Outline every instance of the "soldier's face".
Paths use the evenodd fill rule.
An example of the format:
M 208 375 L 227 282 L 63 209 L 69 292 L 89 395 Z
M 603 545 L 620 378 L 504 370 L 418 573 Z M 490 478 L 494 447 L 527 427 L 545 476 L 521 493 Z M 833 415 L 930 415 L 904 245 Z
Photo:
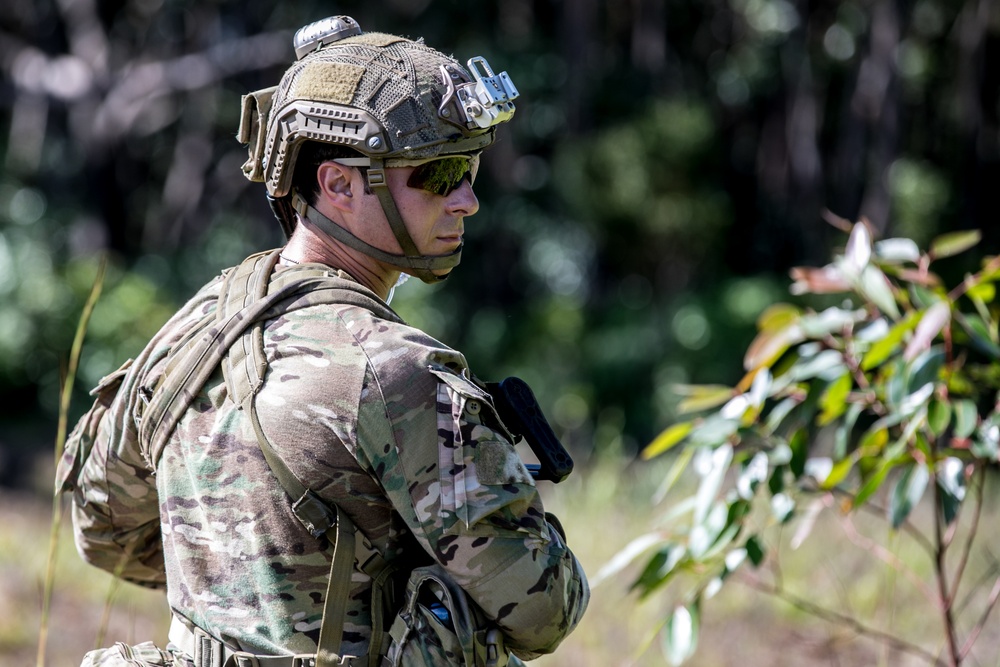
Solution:
M 434 194 L 418 187 L 411 187 L 407 184 L 415 167 L 386 168 L 386 180 L 406 227 L 420 254 L 432 256 L 449 254 L 460 245 L 464 232 L 464 219 L 475 214 L 479 208 L 479 202 L 468 179 L 463 180 L 460 186 L 445 195 Z M 392 232 L 376 195 L 365 195 L 365 215 L 369 231 L 378 233 L 378 240 L 372 244 L 395 255 L 403 252 Z M 444 269 L 438 275 L 446 274 L 450 270 Z

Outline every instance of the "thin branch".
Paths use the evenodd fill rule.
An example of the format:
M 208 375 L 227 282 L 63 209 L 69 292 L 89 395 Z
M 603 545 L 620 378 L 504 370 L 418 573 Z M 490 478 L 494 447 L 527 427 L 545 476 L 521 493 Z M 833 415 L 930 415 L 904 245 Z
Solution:
M 986 468 L 982 466 L 979 470 L 979 483 L 977 488 L 972 520 L 969 533 L 962 550 L 959 562 L 952 579 L 954 585 L 947 603 L 952 605 L 956 596 L 970 556 L 972 547 L 980 521 L 986 478 Z
M 942 665 L 941 661 L 931 653 L 920 647 L 896 636 L 863 624 L 855 618 L 820 606 L 799 597 L 778 586 L 767 584 L 759 580 L 744 576 L 736 579 L 756 590 L 780 599 L 798 609 L 830 623 L 846 627 L 861 636 L 878 641 L 896 650 L 910 654 L 920 658 L 935 666 Z
M 985 625 L 990 615 L 1000 599 L 1000 577 L 995 582 L 989 597 L 987 605 L 980 619 L 968 636 L 966 641 L 959 655 L 959 659 L 963 659 L 967 656 Z
M 900 527 L 900 529 L 910 535 L 914 540 L 929 556 L 933 556 L 935 548 L 928 538 L 922 533 L 908 519 Z M 881 519 L 887 515 L 887 510 L 870 499 L 860 507 L 858 509 Z M 836 494 L 841 495 L 853 500 L 854 495 L 842 489 L 836 488 L 830 490 Z
M 947 544 L 943 541 L 942 528 L 943 514 L 940 510 L 940 489 L 936 479 L 936 474 L 932 474 L 931 482 L 933 490 L 934 507 L 933 511 L 934 517 L 935 536 L 938 546 L 935 556 L 935 578 L 937 583 L 940 602 L 939 606 L 946 635 L 949 656 L 952 667 L 958 667 L 961 663 L 961 657 L 957 642 L 951 597 L 948 590 L 947 573 L 945 558 L 947 550 Z
M 918 590 L 933 604 L 937 605 L 938 599 L 934 591 L 901 560 L 894 554 L 886 549 L 880 544 L 860 534 L 848 516 L 843 516 L 841 522 L 842 527 L 849 540 L 857 546 L 873 554 L 888 565 L 903 573 Z

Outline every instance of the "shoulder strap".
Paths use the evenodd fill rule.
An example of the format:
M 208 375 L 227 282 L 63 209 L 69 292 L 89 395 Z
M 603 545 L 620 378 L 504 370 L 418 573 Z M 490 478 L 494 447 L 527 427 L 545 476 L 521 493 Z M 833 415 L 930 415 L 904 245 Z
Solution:
M 139 426 L 139 442 L 149 469 L 155 471 L 165 446 L 184 413 L 235 343 L 240 343 L 223 369 L 233 401 L 241 405 L 248 394 L 259 391 L 267 366 L 263 350 L 263 325 L 267 320 L 301 308 L 323 304 L 341 304 L 362 307 L 389 321 L 401 322 L 398 316 L 372 292 L 321 265 L 305 265 L 284 270 L 268 285 L 266 276 L 277 262 L 278 250 L 252 256 L 229 273 L 215 314 L 207 316 L 196 328 L 197 334 L 184 346 L 171 352 L 167 371 L 143 412 Z M 263 290 L 265 295 L 255 299 Z
M 324 604 L 315 666 L 345 664 L 340 654 L 347 601 L 347 588 L 335 584 L 349 580 L 355 562 L 356 529 L 349 517 L 337 506 L 330 507 L 298 479 L 276 452 L 260 425 L 255 403 L 256 394 L 262 386 L 268 365 L 263 344 L 264 322 L 278 315 L 317 304 L 342 304 L 362 307 L 385 319 L 401 323 L 397 315 L 374 294 L 321 265 L 306 264 L 287 269 L 271 278 L 280 250 L 250 256 L 227 275 L 214 315 L 207 316 L 196 328 L 199 332 L 188 344 L 171 353 L 167 371 L 144 412 L 139 428 L 147 463 L 154 472 L 162 452 L 181 417 L 220 362 L 230 398 L 248 414 L 265 459 L 281 486 L 293 501 L 292 512 L 315 537 L 326 535 L 334 551 Z M 390 569 L 377 551 L 365 559 L 365 569 L 373 578 L 373 599 L 381 596 L 381 585 Z M 382 647 L 382 616 L 373 609 L 373 629 L 368 662 L 372 665 Z

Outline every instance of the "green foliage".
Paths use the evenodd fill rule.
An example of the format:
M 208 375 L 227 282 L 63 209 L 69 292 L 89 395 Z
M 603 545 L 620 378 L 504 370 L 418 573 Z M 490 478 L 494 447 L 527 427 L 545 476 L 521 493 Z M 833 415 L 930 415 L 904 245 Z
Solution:
M 995 288 L 1000 276 L 1000 257 L 985 258 L 980 269 L 949 291 L 931 269 L 934 261 L 964 252 L 980 241 L 978 232 L 953 233 L 933 240 L 927 253 L 905 238 L 873 242 L 870 230 L 864 222 L 852 226 L 844 251 L 823 268 L 794 268 L 792 292 L 799 295 L 842 294 L 842 302 L 819 311 L 783 303 L 767 308 L 758 320 L 759 333 L 744 357 L 746 375 L 736 387 L 688 386 L 677 389 L 685 396 L 679 407 L 696 415 L 669 427 L 643 450 L 647 458 L 680 449 L 678 461 L 689 462 L 700 481 L 692 497 L 680 503 L 670 529 L 657 533 L 628 555 L 647 562 L 633 586 L 645 597 L 685 573 L 691 581 L 676 613 L 684 621 L 689 606 L 709 596 L 745 561 L 757 566 L 768 556 L 762 533 L 792 520 L 809 497 L 825 497 L 852 513 L 882 493 L 888 498 L 884 517 L 895 530 L 907 527 L 914 508 L 930 495 L 935 506 L 937 553 L 944 554 L 950 538 L 941 538 L 958 517 L 973 475 L 996 463 L 1000 446 L 998 308 Z M 948 619 L 962 571 L 950 582 L 939 561 L 936 570 Z M 690 655 L 689 645 L 668 636 L 663 638 L 671 659 Z M 962 662 L 953 621 L 945 626 L 953 666 Z M 672 620 L 665 632 L 669 635 L 678 625 Z

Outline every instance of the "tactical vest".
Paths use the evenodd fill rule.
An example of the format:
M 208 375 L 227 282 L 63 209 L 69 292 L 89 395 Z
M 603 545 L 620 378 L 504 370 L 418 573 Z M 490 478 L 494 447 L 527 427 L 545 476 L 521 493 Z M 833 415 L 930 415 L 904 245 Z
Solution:
M 279 457 L 259 422 L 255 402 L 269 368 L 262 339 L 266 321 L 297 309 L 324 304 L 342 304 L 361 307 L 390 322 L 403 322 L 378 296 L 333 269 L 316 264 L 294 265 L 271 276 L 279 258 L 279 249 L 252 255 L 226 275 L 214 314 L 209 314 L 169 353 L 164 374 L 144 409 L 139 424 L 139 445 L 150 469 L 155 471 L 164 449 L 182 417 L 220 363 L 229 397 L 247 414 L 270 469 L 291 500 L 294 515 L 315 538 L 325 536 L 334 548 L 316 655 L 264 656 L 233 650 L 201 628 L 192 628 L 175 617 L 170 631 L 170 641 L 195 659 L 196 667 L 328 667 L 334 665 L 382 667 L 383 656 L 406 643 L 420 587 L 430 582 L 447 594 L 453 630 L 461 647 L 460 663 L 468 667 L 522 664 L 504 650 L 502 634 L 487 622 L 480 611 L 438 565 L 419 568 L 411 574 L 404 597 L 388 584 L 397 569 L 363 539 L 362 557 L 355 564 L 355 547 L 360 537 L 352 521 L 339 507 L 327 503 L 304 485 Z M 354 566 L 367 573 L 372 579 L 371 612 L 372 630 L 368 656 L 341 656 L 343 628 L 347 601 L 347 586 Z M 370 426 L 383 430 L 385 441 L 393 440 L 390 425 L 384 419 Z M 384 626 L 385 611 L 399 610 L 388 631 Z M 388 655 L 384 664 L 406 664 L 398 656 Z

